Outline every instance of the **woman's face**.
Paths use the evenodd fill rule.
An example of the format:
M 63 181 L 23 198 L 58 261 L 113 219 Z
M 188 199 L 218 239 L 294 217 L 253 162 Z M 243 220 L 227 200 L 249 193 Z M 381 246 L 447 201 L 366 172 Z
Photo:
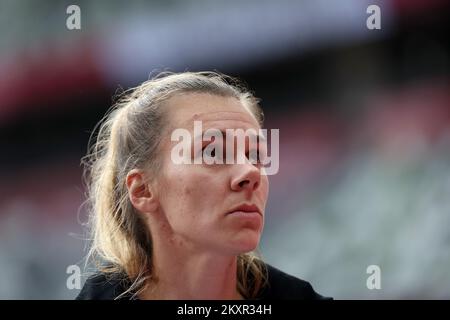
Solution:
M 202 121 L 202 132 L 212 128 L 225 132 L 228 129 L 254 129 L 258 134 L 259 124 L 254 117 L 237 99 L 206 94 L 192 93 L 174 97 L 169 100 L 167 105 L 169 117 L 170 134 L 163 141 L 162 152 L 163 160 L 158 197 L 163 216 L 167 219 L 171 234 L 176 243 L 192 250 L 205 250 L 228 255 L 235 255 L 253 250 L 258 245 L 263 228 L 265 207 L 268 195 L 269 184 L 267 176 L 261 174 L 262 167 L 247 160 L 245 164 L 211 164 L 178 164 L 173 161 L 171 155 L 172 148 L 179 142 L 171 140 L 170 135 L 174 129 L 181 128 L 188 130 L 192 137 L 192 151 L 194 136 L 194 121 Z M 209 141 L 203 141 L 202 148 L 207 145 Z M 247 142 L 246 147 L 248 152 L 249 146 Z

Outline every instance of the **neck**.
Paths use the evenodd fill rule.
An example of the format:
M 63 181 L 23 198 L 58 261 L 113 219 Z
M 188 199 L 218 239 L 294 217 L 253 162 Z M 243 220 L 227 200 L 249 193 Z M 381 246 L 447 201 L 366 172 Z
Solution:
M 141 296 L 142 299 L 173 300 L 205 300 L 209 299 L 218 300 L 232 300 L 243 299 L 237 289 L 237 257 L 221 255 L 205 251 L 189 249 L 189 244 L 178 239 L 155 236 L 153 243 L 153 250 L 152 255 L 154 280 L 146 287 L 148 288 Z

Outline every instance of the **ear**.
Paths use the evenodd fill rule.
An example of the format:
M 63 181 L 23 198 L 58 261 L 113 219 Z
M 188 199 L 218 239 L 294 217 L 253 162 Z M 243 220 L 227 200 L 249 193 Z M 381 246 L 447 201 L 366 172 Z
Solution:
M 158 208 L 158 202 L 154 190 L 151 190 L 150 184 L 146 183 L 145 174 L 142 170 L 136 169 L 131 169 L 127 175 L 126 179 L 126 183 L 130 200 L 133 206 L 140 212 L 146 214 L 153 212 Z

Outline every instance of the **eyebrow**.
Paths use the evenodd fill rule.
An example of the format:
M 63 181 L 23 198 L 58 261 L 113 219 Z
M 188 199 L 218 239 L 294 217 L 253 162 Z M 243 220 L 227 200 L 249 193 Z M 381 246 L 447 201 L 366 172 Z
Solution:
M 202 122 L 211 121 L 237 121 L 251 123 L 248 121 L 242 120 L 242 118 L 238 117 L 232 117 L 227 119 L 223 119 L 223 117 L 219 119 L 214 118 L 210 119 L 207 117 L 203 119 L 198 118 L 204 115 L 224 114 L 224 117 L 228 115 L 231 116 L 239 114 L 239 115 L 246 114 L 248 114 L 244 112 L 234 111 L 216 111 L 212 112 L 207 112 L 197 113 L 185 121 L 182 122 L 183 125 L 191 122 L 198 121 L 204 121 Z M 258 126 L 259 126 L 259 122 L 251 112 L 248 112 L 248 113 Z
M 218 130 L 222 133 L 222 137 L 225 141 L 226 139 L 226 129 L 209 128 L 207 129 L 202 131 L 201 135 L 198 135 L 193 137 L 194 141 L 199 138 L 203 138 L 204 135 L 206 131 L 210 129 L 214 129 Z M 257 131 L 257 135 L 251 134 L 252 137 L 256 137 L 257 138 L 257 142 L 258 144 L 262 141 L 268 140 L 263 136 L 264 135 L 258 133 L 259 130 L 255 130 Z M 245 132 L 247 130 L 241 129 Z M 231 129 L 234 130 L 238 130 L 236 129 Z M 240 129 L 239 127 L 238 129 Z M 203 142 L 203 139 L 202 140 Z
M 237 111 L 213 111 L 211 112 L 205 112 L 197 113 L 193 115 L 193 119 L 195 120 L 196 116 L 214 114 L 220 113 L 227 114 L 245 114 L 245 112 Z

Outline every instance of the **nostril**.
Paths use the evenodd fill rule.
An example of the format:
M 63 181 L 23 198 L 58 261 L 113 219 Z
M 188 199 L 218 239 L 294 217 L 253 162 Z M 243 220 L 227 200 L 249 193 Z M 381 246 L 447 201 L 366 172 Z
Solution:
M 245 184 L 249 183 L 249 180 L 244 180 L 240 182 L 239 183 L 239 187 L 242 188 L 246 185 Z

